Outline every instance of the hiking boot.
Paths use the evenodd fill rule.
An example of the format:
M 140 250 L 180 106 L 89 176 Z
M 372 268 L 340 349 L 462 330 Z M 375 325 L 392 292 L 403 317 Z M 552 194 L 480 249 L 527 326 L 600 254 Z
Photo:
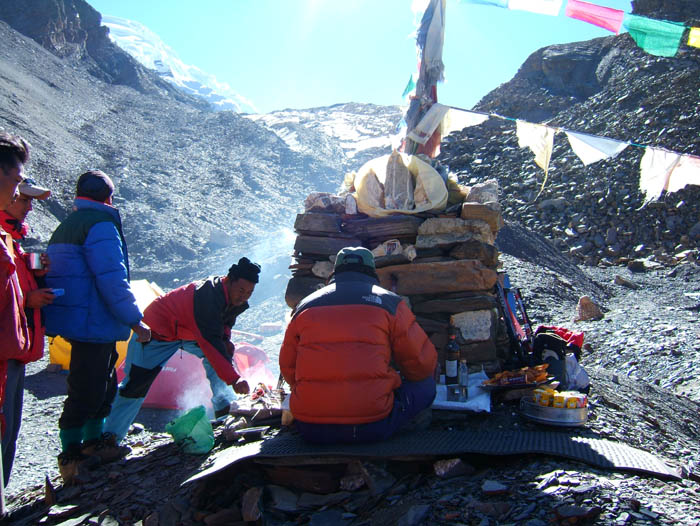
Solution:
M 82 482 L 81 476 L 89 463 L 89 457 L 81 453 L 80 445 L 76 444 L 65 451 L 58 455 L 58 466 L 60 474 L 65 486 L 70 486 Z
M 98 439 L 89 441 L 83 444 L 81 451 L 83 455 L 88 456 L 98 457 L 102 464 L 109 463 L 123 458 L 129 454 L 132 450 L 127 446 L 118 446 L 115 433 L 105 433 Z

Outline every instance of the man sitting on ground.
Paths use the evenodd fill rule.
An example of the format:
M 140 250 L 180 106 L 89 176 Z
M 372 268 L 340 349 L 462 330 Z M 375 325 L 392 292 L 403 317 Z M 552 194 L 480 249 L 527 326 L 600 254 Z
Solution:
M 306 440 L 317 443 L 367 442 L 387 439 L 433 403 L 436 389 L 434 375 L 437 358 L 436 350 L 401 297 L 380 287 L 372 253 L 364 247 L 341 249 L 336 258 L 333 281 L 327 286 L 304 298 L 296 308 L 285 335 L 279 358 L 281 372 L 291 388 L 290 406 L 298 429 Z
M 132 337 L 129 342 L 124 370 L 126 375 L 120 385 L 118 394 L 104 428 L 122 441 L 137 415 L 150 387 L 162 368 L 177 351 L 182 349 L 203 359 L 203 365 L 213 393 L 212 402 L 216 417 L 228 414 L 231 401 L 235 399 L 234 391 L 245 395 L 249 390 L 246 381 L 240 381 L 232 363 L 234 347 L 230 340 L 231 330 L 238 316 L 249 307 L 247 302 L 259 280 L 260 266 L 243 257 L 229 269 L 227 276 L 210 278 L 183 286 L 155 299 L 144 311 L 144 321 L 151 329 L 152 340 L 144 344 Z

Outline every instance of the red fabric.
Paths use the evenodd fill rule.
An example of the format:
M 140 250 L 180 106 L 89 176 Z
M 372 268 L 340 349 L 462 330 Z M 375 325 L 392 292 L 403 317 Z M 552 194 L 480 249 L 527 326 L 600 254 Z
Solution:
M 536 334 L 544 330 L 548 330 L 553 332 L 559 336 L 563 339 L 568 343 L 573 344 L 577 346 L 581 349 L 583 347 L 584 339 L 584 332 L 577 332 L 566 328 L 551 326 L 541 325 L 536 329 L 535 334 Z
M 309 423 L 357 424 L 377 421 L 387 416 L 393 407 L 393 391 L 401 385 L 401 379 L 391 363 L 392 359 L 408 381 L 416 381 L 424 379 L 434 372 L 437 354 L 434 347 L 403 300 L 393 316 L 388 311 L 378 307 L 363 305 L 338 305 L 310 307 L 300 312 L 288 326 L 279 356 L 281 372 L 292 389 L 290 408 L 297 419 Z
M 5 211 L 0 211 L 0 224 L 5 231 L 13 237 L 13 248 L 15 256 L 14 261 L 21 291 L 25 300 L 28 293 L 39 288 L 33 274 L 28 265 L 28 257 L 21 248 L 18 241 L 24 238 L 28 231 L 28 227 L 26 223 L 19 223 Z M 28 354 L 19 360 L 26 364 L 38 360 L 43 356 L 45 329 L 42 324 L 40 309 L 31 309 L 33 328 L 28 328 L 30 341 L 30 346 Z
M 29 347 L 30 341 L 25 313 L 23 307 L 23 295 L 20 287 L 15 265 L 7 245 L 7 235 L 2 231 L 2 241 L 0 241 L 0 360 L 16 359 L 21 360 L 26 357 Z
M 232 362 L 227 359 L 203 337 L 196 322 L 194 314 L 194 294 L 197 283 L 190 283 L 155 299 L 144 311 L 143 322 L 151 328 L 154 338 L 164 341 L 187 340 L 196 341 L 219 377 L 228 384 L 234 385 L 239 378 L 234 368 Z M 225 333 L 230 337 L 230 328 L 226 327 Z

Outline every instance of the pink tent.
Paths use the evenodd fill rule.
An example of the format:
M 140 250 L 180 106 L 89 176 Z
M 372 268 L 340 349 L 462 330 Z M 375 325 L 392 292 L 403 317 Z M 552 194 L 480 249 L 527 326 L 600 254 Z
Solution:
M 200 405 L 211 408 L 211 390 L 200 359 L 187 352 L 182 351 L 174 354 L 166 364 L 153 382 L 142 407 L 185 410 Z M 268 359 L 264 351 L 256 346 L 244 342 L 236 344 L 236 350 L 234 356 L 234 364 L 241 377 L 247 380 L 253 388 L 260 380 L 273 387 L 276 382 L 274 375 L 267 367 Z M 124 362 L 117 369 L 117 377 L 120 382 L 124 376 Z

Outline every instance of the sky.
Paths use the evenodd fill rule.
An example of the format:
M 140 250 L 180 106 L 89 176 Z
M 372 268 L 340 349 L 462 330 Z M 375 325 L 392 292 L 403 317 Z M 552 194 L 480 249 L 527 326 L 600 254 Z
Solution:
M 383 105 L 405 105 L 401 95 L 417 63 L 415 40 L 416 16 L 412 10 L 413 0 L 210 0 L 199 2 L 188 0 L 86 0 L 100 13 L 141 22 L 175 51 L 183 62 L 193 65 L 227 83 L 263 113 L 289 108 L 300 109 L 350 102 L 362 102 Z M 438 86 L 438 100 L 444 104 L 469 109 L 491 90 L 511 79 L 528 56 L 537 49 L 551 44 L 572 42 L 613 35 L 610 31 L 564 16 L 564 6 L 557 17 L 453 0 L 446 0 L 444 59 L 446 81 Z M 590 0 L 599 5 L 630 12 L 630 0 Z

